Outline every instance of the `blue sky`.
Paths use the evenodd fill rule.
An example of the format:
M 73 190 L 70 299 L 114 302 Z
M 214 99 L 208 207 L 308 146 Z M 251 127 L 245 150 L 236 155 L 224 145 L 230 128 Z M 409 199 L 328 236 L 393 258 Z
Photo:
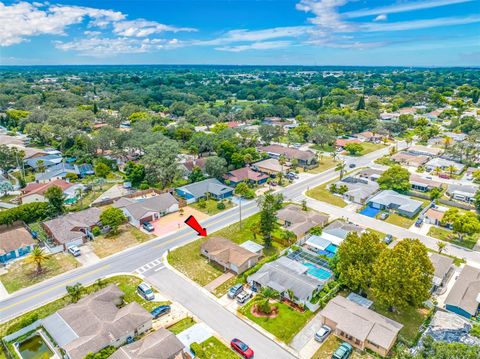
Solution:
M 10 1 L 0 0 L 0 65 L 37 64 L 265 64 L 342 65 L 466 66 L 480 66 L 480 0 L 378 0 L 374 1 L 354 0 L 219 0 L 215 1 L 205 0 L 64 0 L 44 2 Z

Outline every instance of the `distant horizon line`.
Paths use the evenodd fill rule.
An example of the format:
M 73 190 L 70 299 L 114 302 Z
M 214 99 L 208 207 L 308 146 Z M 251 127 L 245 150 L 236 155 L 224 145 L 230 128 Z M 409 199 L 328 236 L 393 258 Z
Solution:
M 313 65 L 291 64 L 194 64 L 196 63 L 188 64 L 165 64 L 159 63 L 155 64 L 151 63 L 137 64 L 123 64 L 117 63 L 119 64 L 22 64 L 0 64 L 0 68 L 31 67 L 72 67 L 83 66 L 88 67 L 103 66 L 107 67 L 124 66 L 129 66 L 133 67 L 138 66 L 164 66 L 187 67 L 189 66 L 194 67 L 206 67 L 211 66 L 222 67 L 297 67 L 320 68 L 380 68 L 409 68 L 432 69 L 480 69 L 480 65 L 461 65 L 457 66 L 439 65 Z

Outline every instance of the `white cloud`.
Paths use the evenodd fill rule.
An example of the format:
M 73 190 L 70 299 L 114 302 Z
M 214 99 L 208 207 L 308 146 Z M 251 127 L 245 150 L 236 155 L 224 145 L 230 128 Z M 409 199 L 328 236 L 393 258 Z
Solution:
M 150 21 L 143 19 L 135 19 L 137 20 L 122 21 L 114 23 L 114 27 L 113 32 L 118 35 L 122 36 L 135 37 L 146 37 L 156 33 L 165 32 L 179 32 L 184 31 L 191 32 L 196 30 L 192 28 L 181 28 L 163 24 L 154 21 Z
M 350 31 L 354 31 L 354 25 L 350 23 L 345 22 L 338 11 L 338 8 L 344 5 L 349 1 L 346 0 L 302 0 L 295 6 L 298 10 L 311 13 L 315 15 L 315 17 L 308 20 L 326 33 L 333 31 L 337 32 Z
M 475 0 L 433 0 L 429 1 L 401 2 L 392 5 L 370 9 L 365 9 L 347 12 L 343 13 L 342 16 L 346 18 L 355 18 L 383 14 L 389 14 L 396 13 L 413 11 L 438 7 L 446 6 L 456 4 L 464 3 L 473 1 Z
M 387 15 L 385 14 L 381 14 L 379 15 L 376 17 L 375 17 L 374 21 L 386 21 L 387 19 Z
M 10 5 L 10 6 L 0 2 L 0 46 L 8 46 L 26 41 L 28 37 L 48 34 L 59 35 L 63 35 L 68 26 L 81 23 L 88 18 L 92 26 L 96 26 L 124 19 L 125 15 L 117 11 L 75 6 L 51 5 L 49 6 L 36 3 L 32 4 L 25 2 L 21 2 Z
M 267 41 L 263 42 L 255 42 L 248 44 L 243 45 L 227 46 L 219 47 L 215 50 L 234 52 L 239 52 L 251 50 L 263 50 L 280 48 L 290 46 L 292 42 L 288 41 Z
M 177 39 L 173 39 L 169 40 L 165 39 L 143 39 L 128 37 L 107 38 L 95 37 L 91 37 L 73 41 L 65 42 L 58 41 L 54 43 L 56 48 L 65 51 L 75 51 L 84 56 L 105 57 L 121 54 L 144 53 L 159 50 L 176 48 L 182 46 L 182 42 Z
M 463 25 L 466 24 L 476 23 L 480 22 L 480 15 L 471 15 L 473 16 L 459 17 L 449 17 L 432 19 L 418 20 L 398 22 L 383 24 L 366 23 L 360 26 L 362 30 L 368 32 L 397 31 L 413 30 L 445 26 Z

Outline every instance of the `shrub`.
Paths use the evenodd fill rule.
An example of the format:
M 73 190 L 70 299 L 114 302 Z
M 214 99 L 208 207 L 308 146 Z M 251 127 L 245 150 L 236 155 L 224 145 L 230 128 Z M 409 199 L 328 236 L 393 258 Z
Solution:
M 141 183 L 139 187 L 140 190 L 146 190 L 150 188 L 148 184 L 146 183 Z
M 92 234 L 95 236 L 99 236 L 101 234 L 101 230 L 98 226 L 94 226 L 92 229 Z
M 14 324 L 8 328 L 7 333 L 7 335 L 14 333 L 22 328 L 23 328 L 35 322 L 39 319 L 39 317 L 38 313 L 31 313 L 29 314 L 24 316 L 18 323 Z
M 222 210 L 224 210 L 226 207 L 223 201 L 222 202 L 218 202 L 217 205 L 217 209 Z

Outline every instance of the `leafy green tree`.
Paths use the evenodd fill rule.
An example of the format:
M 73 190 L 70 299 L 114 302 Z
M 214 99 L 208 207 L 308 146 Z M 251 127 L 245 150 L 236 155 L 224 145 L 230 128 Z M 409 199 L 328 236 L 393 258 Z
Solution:
M 81 297 L 83 290 L 83 285 L 80 283 L 78 282 L 72 286 L 66 286 L 66 290 L 70 297 L 73 303 L 77 302 Z
M 146 153 L 142 160 L 145 166 L 146 178 L 151 183 L 160 183 L 161 187 L 165 188 L 170 185 L 173 181 L 180 173 L 178 158 L 180 150 L 177 142 L 172 140 L 167 139 L 149 146 L 146 149 Z
M 206 159 L 205 164 L 205 170 L 208 175 L 214 178 L 218 178 L 219 179 L 223 177 L 227 170 L 227 163 L 225 159 L 217 156 L 211 156 Z
M 404 239 L 391 249 L 387 249 L 381 252 L 373 267 L 372 287 L 372 291 L 377 301 L 392 310 L 397 307 L 404 308 L 411 306 L 418 307 L 429 298 L 434 270 L 433 266 L 429 258 L 427 249 L 418 239 Z
M 341 244 L 338 249 L 337 254 L 336 270 L 339 276 L 340 281 L 350 288 L 355 291 L 366 291 L 370 288 L 373 275 L 373 267 L 377 259 L 386 248 L 385 244 L 382 242 L 376 234 L 369 232 L 363 233 L 359 236 L 357 233 L 351 232 Z
M 97 163 L 94 169 L 95 173 L 95 175 L 99 177 L 106 178 L 108 174 L 109 174 L 111 170 L 110 170 L 109 166 L 104 163 L 100 162 L 101 163 Z
M 0 145 L 0 170 L 7 171 L 20 165 L 23 160 L 24 152 L 19 150 L 15 148 L 11 148 L 5 145 Z
M 201 181 L 205 179 L 205 177 L 200 167 L 196 166 L 192 169 L 192 171 L 189 175 L 189 181 L 192 182 L 192 183 Z
M 356 110 L 358 111 L 360 110 L 364 110 L 365 108 L 365 97 L 363 96 L 361 97 L 360 97 Z
M 439 199 L 442 195 L 442 189 L 437 187 L 435 187 L 430 191 L 429 196 L 432 201 Z
M 257 202 L 260 208 L 260 217 L 259 230 L 263 237 L 265 246 L 270 249 L 272 242 L 272 233 L 275 228 L 277 224 L 276 214 L 279 209 L 281 209 L 283 202 L 283 196 L 279 194 L 266 193 L 263 197 L 258 198 Z
M 410 184 L 409 177 L 410 179 L 410 174 L 408 170 L 399 165 L 394 165 L 388 169 L 378 178 L 377 182 L 381 189 L 387 189 L 394 190 L 400 192 L 407 192 L 410 188 Z
M 457 208 L 451 208 L 446 211 L 441 221 L 442 225 L 449 225 L 462 241 L 465 235 L 472 235 L 476 233 L 480 232 L 480 222 L 476 214 L 472 212 L 466 212 L 462 215 Z
M 50 213 L 53 217 L 64 213 L 65 209 L 64 204 L 65 196 L 62 189 L 57 186 L 53 186 L 48 188 L 44 195 L 47 200 L 48 200 Z
M 480 211 L 480 190 L 478 190 L 475 195 L 474 200 L 475 207 L 477 208 L 477 211 Z
M 118 232 L 118 228 L 119 226 L 127 221 L 127 219 L 121 209 L 112 207 L 103 211 L 100 216 L 100 220 L 103 225 L 111 227 L 111 230 L 114 235 Z
M 141 164 L 137 164 L 132 161 L 129 161 L 125 166 L 124 170 L 126 175 L 127 180 L 132 183 L 132 186 L 137 187 L 142 183 L 145 178 L 145 169 L 144 165 Z
M 254 194 L 254 193 L 245 182 L 240 182 L 235 188 L 234 192 L 235 194 L 248 199 L 253 198 Z

